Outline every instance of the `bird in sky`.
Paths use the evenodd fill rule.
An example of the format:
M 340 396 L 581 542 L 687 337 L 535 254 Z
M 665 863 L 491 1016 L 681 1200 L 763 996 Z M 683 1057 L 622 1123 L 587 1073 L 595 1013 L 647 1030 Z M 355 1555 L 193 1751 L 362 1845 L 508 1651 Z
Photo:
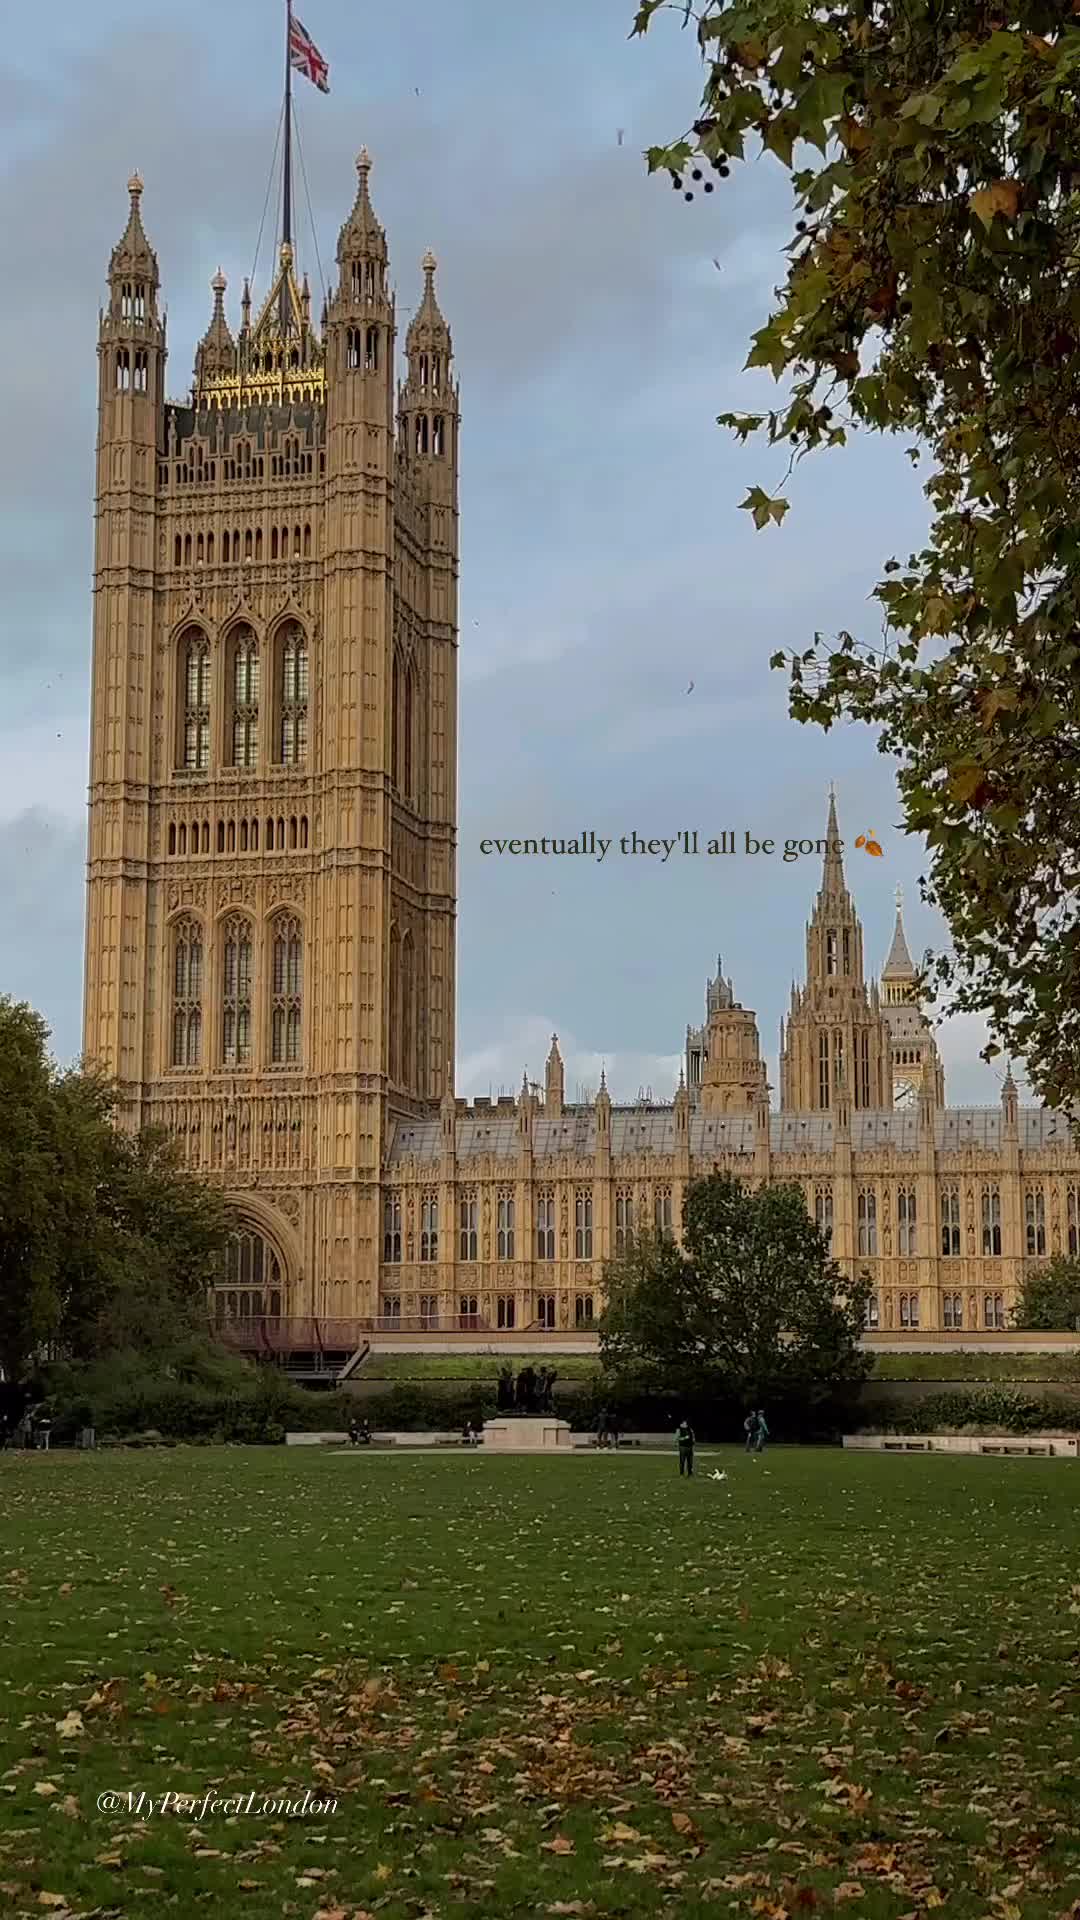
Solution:
M 624 129 L 620 128 L 617 131 L 617 142 L 620 147 L 623 145 L 624 135 Z
M 713 260 L 714 267 L 721 272 L 723 271 L 722 263 L 714 255 Z
M 691 679 L 686 689 L 687 694 L 691 693 L 694 689 L 695 683 L 693 679 Z

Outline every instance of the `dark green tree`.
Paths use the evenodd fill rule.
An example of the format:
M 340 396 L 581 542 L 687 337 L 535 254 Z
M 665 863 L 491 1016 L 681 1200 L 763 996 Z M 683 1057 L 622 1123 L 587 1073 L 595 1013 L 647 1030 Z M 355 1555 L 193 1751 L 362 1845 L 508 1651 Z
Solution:
M 206 1331 L 207 1291 L 219 1271 L 234 1218 L 220 1191 L 185 1171 L 176 1144 L 160 1129 L 129 1135 L 115 1127 L 116 1090 L 98 1074 L 80 1071 L 58 1072 L 48 1053 L 48 1029 L 29 1007 L 0 997 L 0 1367 L 8 1381 L 19 1381 L 45 1348 L 83 1362 L 121 1351 L 154 1355 Z
M 769 369 L 786 390 L 775 412 L 720 417 L 743 438 L 760 430 L 791 466 L 813 449 L 842 445 L 853 427 L 905 436 L 913 460 L 928 465 L 929 543 L 905 562 L 888 559 L 875 592 L 882 614 L 880 637 L 836 636 L 772 663 L 790 670 L 792 715 L 826 727 L 851 716 L 875 726 L 881 751 L 896 758 L 905 829 L 926 837 L 931 860 L 928 896 L 948 920 L 954 948 L 926 970 L 945 1010 L 976 1010 L 990 1020 L 991 1048 L 1025 1058 L 1032 1083 L 1048 1102 L 1080 1106 L 1080 349 L 1080 21 L 1076 9 L 1046 0 L 698 0 L 698 6 L 641 0 L 632 31 L 643 35 L 660 13 L 695 21 L 704 69 L 699 117 L 683 137 L 647 155 L 687 195 L 720 188 L 736 163 L 766 150 L 790 176 L 794 199 L 787 279 L 771 315 L 754 337 L 747 366 Z M 760 528 L 782 522 L 788 502 L 755 485 L 742 503 Z
M 42 1019 L 27 1005 L 0 998 L 0 1367 L 8 1381 L 18 1381 L 32 1352 L 56 1335 L 62 1314 L 57 1279 L 65 1218 L 57 1205 L 64 1191 L 57 1151 L 52 1069 L 47 1050 L 48 1031 Z
M 613 1379 L 633 1376 L 635 1386 L 696 1394 L 706 1391 L 748 1403 L 814 1402 L 851 1387 L 866 1377 L 872 1363 L 859 1347 L 870 1289 L 867 1278 L 849 1279 L 829 1255 L 828 1244 L 809 1216 L 801 1187 L 780 1185 L 753 1189 L 725 1172 L 692 1184 L 686 1198 L 682 1250 L 669 1241 L 642 1240 L 608 1270 L 608 1302 L 600 1323 L 601 1362 Z
M 708 1287 L 672 1240 L 643 1233 L 609 1264 L 605 1273 L 606 1303 L 598 1328 L 603 1369 L 613 1379 L 661 1394 L 705 1389 L 716 1373 L 716 1339 L 714 1303 Z
M 1060 1255 L 1054 1257 L 1045 1267 L 1023 1276 L 1013 1314 L 1015 1325 L 1024 1329 L 1059 1332 L 1074 1332 L 1080 1327 L 1080 1259 Z

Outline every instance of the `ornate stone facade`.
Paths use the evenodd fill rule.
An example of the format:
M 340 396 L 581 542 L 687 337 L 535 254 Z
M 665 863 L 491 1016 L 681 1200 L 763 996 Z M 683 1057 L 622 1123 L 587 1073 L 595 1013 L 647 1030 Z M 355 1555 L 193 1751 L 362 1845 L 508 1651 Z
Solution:
M 1063 1117 L 1019 1107 L 1010 1074 L 999 1108 L 948 1110 L 934 1038 L 917 1005 L 900 915 L 880 988 L 864 979 L 862 931 L 845 882 L 835 807 L 830 805 L 821 887 L 806 934 L 807 970 L 781 1031 L 780 1111 L 771 1113 L 756 1020 L 718 970 L 673 1103 L 613 1107 L 604 1080 L 594 1101 L 568 1106 L 556 1041 L 540 1089 L 496 1100 L 454 1100 L 458 397 L 430 254 L 394 406 L 395 323 L 384 235 L 371 207 L 367 154 L 360 155 L 357 200 L 338 240 L 338 281 L 318 331 L 285 243 L 276 280 L 256 320 L 246 284 L 234 339 L 220 274 L 188 401 L 168 402 L 157 262 L 143 229 L 137 177 L 101 320 L 85 1046 L 120 1082 L 126 1126 L 161 1120 L 180 1138 L 188 1165 L 226 1186 L 244 1221 L 223 1303 L 229 1312 L 503 1330 L 588 1328 L 601 1309 L 603 1263 L 645 1227 L 678 1235 L 687 1184 L 719 1167 L 753 1180 L 796 1180 L 844 1265 L 865 1267 L 874 1280 L 873 1328 L 963 1332 L 1003 1326 L 1025 1264 L 1079 1249 L 1080 1159 Z
M 687 1028 L 686 1069 L 672 1104 L 613 1107 L 604 1085 L 588 1107 L 566 1106 L 557 1040 L 547 1062 L 544 1097 L 526 1083 L 518 1099 L 443 1101 L 439 1117 L 397 1123 L 388 1149 L 380 1301 L 381 1322 L 512 1327 L 587 1328 L 602 1308 L 604 1263 L 643 1227 L 678 1235 L 687 1184 L 719 1168 L 754 1181 L 795 1181 L 845 1269 L 868 1271 L 875 1285 L 868 1326 L 881 1335 L 908 1330 L 958 1334 L 1004 1329 L 1023 1269 L 1059 1252 L 1080 1253 L 1080 1157 L 1064 1117 L 1041 1109 L 1020 1111 L 1011 1072 L 1005 1079 L 1000 1108 L 946 1109 L 942 1066 L 929 1025 L 918 1007 L 900 911 L 881 985 L 864 983 L 862 931 L 844 880 L 835 806 L 830 805 L 822 883 L 808 930 L 806 986 L 795 990 L 781 1037 L 782 1095 L 779 1112 L 771 1112 L 754 1013 L 740 1006 L 720 969 L 707 987 L 705 1024 Z M 477 1239 L 469 1225 L 475 1211 L 496 1230 Z
M 316 330 L 306 280 L 298 286 L 289 243 L 258 318 L 245 283 L 239 334 L 229 331 L 220 272 L 188 400 L 168 401 L 158 264 L 141 222 L 142 181 L 131 179 L 128 225 L 110 260 L 108 305 L 100 317 L 93 691 L 84 1047 L 120 1080 L 124 1125 L 164 1120 L 182 1139 L 189 1164 L 226 1183 L 263 1242 L 242 1276 L 254 1298 L 268 1273 L 294 1313 L 356 1312 L 378 1273 L 381 1151 L 396 1118 L 426 1112 L 439 1097 L 454 1050 L 458 402 L 449 331 L 436 303 L 434 257 L 424 256 L 422 298 L 406 337 L 406 378 L 395 394 L 395 319 L 385 237 L 371 205 L 367 153 L 360 155 L 355 205 L 337 243 L 338 280 Z

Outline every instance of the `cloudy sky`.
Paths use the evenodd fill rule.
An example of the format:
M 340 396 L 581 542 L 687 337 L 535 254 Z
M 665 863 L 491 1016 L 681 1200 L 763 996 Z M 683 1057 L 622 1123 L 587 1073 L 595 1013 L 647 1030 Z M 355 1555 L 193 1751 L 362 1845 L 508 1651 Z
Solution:
M 560 1032 L 569 1089 L 595 1085 L 603 1061 L 615 1097 L 670 1096 L 686 1021 L 697 1021 L 718 950 L 744 1004 L 755 1007 L 774 1085 L 777 1021 L 804 963 L 803 928 L 819 875 L 816 859 L 509 859 L 479 852 L 485 836 L 597 834 L 820 836 L 834 778 L 845 840 L 874 829 L 886 856 L 847 858 L 871 964 L 880 967 L 891 935 L 894 885 L 904 883 L 912 952 L 940 942 L 944 928 L 917 901 L 923 849 L 900 834 L 892 769 L 861 727 L 823 735 L 787 720 L 784 676 L 768 672 L 769 653 L 841 628 L 877 633 L 869 592 L 884 559 L 921 541 L 925 506 L 901 445 L 868 443 L 813 459 L 787 490 L 793 507 L 783 528 L 757 534 L 737 504 L 752 483 L 779 490 L 784 460 L 732 442 L 714 416 L 767 398 L 771 381 L 742 371 L 751 330 L 765 319 L 789 227 L 785 175 L 765 157 L 691 205 L 644 171 L 643 147 L 682 132 L 696 110 L 700 76 L 692 36 L 661 15 L 645 41 L 628 41 L 633 0 L 552 0 L 540 11 L 489 0 L 412 0 L 407 8 L 308 0 L 301 17 L 331 64 L 331 95 L 295 82 L 305 166 L 298 251 L 320 302 L 362 143 L 374 154 L 373 199 L 387 229 L 402 325 L 417 296 L 421 253 L 433 246 L 463 392 L 458 1091 L 488 1092 L 540 1073 L 551 1030 Z M 183 396 L 220 263 L 234 325 L 241 278 L 253 265 L 280 113 L 284 7 L 247 0 L 150 15 L 132 0 L 56 1 L 0 60 L 0 220 L 10 272 L 0 320 L 7 389 L 0 556 L 5 591 L 0 643 L 0 990 L 30 999 L 47 1017 L 60 1060 L 80 1049 L 97 318 L 109 251 L 126 223 L 126 177 L 138 166 L 169 314 L 169 394 Z M 941 1032 L 951 1101 L 996 1101 L 999 1076 L 978 1062 L 979 1027 L 960 1019 Z M 264 291 L 272 252 L 264 233 L 255 292 Z

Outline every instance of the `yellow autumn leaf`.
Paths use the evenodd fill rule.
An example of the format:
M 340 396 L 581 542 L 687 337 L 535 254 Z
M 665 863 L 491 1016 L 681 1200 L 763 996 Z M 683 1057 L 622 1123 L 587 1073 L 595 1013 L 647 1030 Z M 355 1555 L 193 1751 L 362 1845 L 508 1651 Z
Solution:
M 1020 188 L 1018 182 L 1003 180 L 973 192 L 969 197 L 969 205 L 985 227 L 989 228 L 996 213 L 1008 220 L 1014 219 L 1019 206 Z

